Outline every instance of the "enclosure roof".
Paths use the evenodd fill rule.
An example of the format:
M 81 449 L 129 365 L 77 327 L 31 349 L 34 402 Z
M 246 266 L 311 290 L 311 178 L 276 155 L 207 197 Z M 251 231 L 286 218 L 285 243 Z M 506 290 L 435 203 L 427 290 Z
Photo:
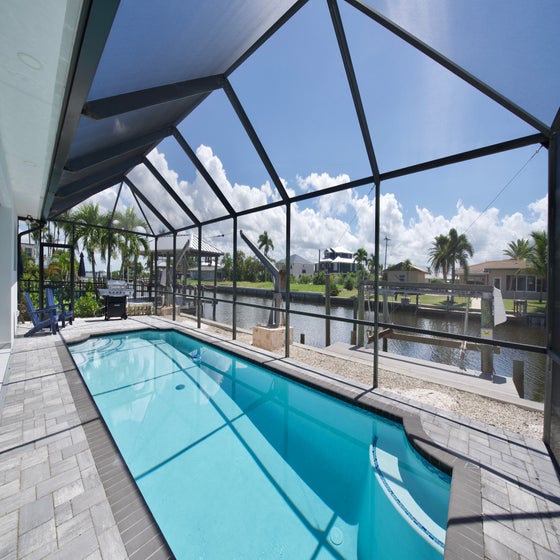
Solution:
M 197 235 L 192 233 L 187 235 L 178 235 L 176 239 L 176 248 L 178 252 L 180 261 L 184 256 L 199 255 L 207 257 L 218 257 L 223 255 L 223 252 L 218 249 L 214 246 L 203 239 L 200 244 L 200 254 L 199 251 L 199 239 Z M 173 236 L 161 236 L 157 238 L 157 251 L 158 255 L 173 254 Z M 149 242 L 150 251 L 153 252 L 156 250 L 156 239 L 152 238 Z
M 278 159 L 270 156 L 260 134 L 266 131 L 267 118 L 260 119 L 258 128 L 250 117 L 253 107 L 245 107 L 230 78 L 289 23 L 299 17 L 311 5 L 326 8 L 338 53 L 331 61 L 345 70 L 343 84 L 363 142 L 367 171 L 362 177 L 330 189 L 377 183 L 384 179 L 531 143 L 547 143 L 559 106 L 560 90 L 553 86 L 557 68 L 550 65 L 550 52 L 560 52 L 560 36 L 554 27 L 560 19 L 560 2 L 521 3 L 504 0 L 479 4 L 468 0 L 423 2 L 411 0 L 404 2 L 377 0 L 218 0 L 211 2 L 176 0 L 159 3 L 148 0 L 83 0 L 83 4 L 68 2 L 78 13 L 59 13 L 60 38 L 56 42 L 59 60 L 46 69 L 66 85 L 57 89 L 48 122 L 59 124 L 51 146 L 43 141 L 45 172 L 34 177 L 43 187 L 41 218 L 53 218 L 103 190 L 122 185 L 154 224 L 153 231 L 177 231 L 256 209 L 258 202 L 236 209 L 178 128 L 187 116 L 206 103 L 213 91 L 223 94 L 256 157 L 267 172 L 277 205 L 299 199 L 285 190 L 278 169 Z M 500 143 L 469 150 L 451 151 L 445 161 L 428 161 L 398 168 L 379 160 L 379 145 L 372 140 L 370 121 L 354 63 L 361 49 L 355 42 L 354 24 L 383 30 L 496 103 L 526 125 L 527 134 L 515 135 Z M 207 184 L 206 198 L 190 202 L 160 174 L 149 153 L 162 142 L 172 142 L 180 148 Z M 8 52 L 31 50 L 39 59 L 48 37 L 35 41 L 34 26 L 42 27 L 41 14 L 25 8 L 26 3 L 14 1 L 3 8 L 3 26 L 11 25 L 16 30 L 6 39 Z M 14 139 L 2 130 L 4 157 L 8 159 L 9 184 L 16 184 L 10 165 L 13 146 L 21 147 L 33 137 L 33 124 L 19 120 L 25 133 Z M 26 84 L 24 80 L 16 95 L 12 95 L 5 114 L 25 114 Z M 162 215 L 157 196 L 173 200 L 179 216 Z M 136 179 L 147 173 L 162 194 L 146 190 Z M 206 211 L 214 203 L 216 209 L 210 216 Z M 422 100 L 418 100 L 417 111 L 423 111 Z M 5 84 L 14 78 L 3 74 Z M 29 209 L 22 203 L 18 210 Z M 458 33 L 468 27 L 469 33 Z

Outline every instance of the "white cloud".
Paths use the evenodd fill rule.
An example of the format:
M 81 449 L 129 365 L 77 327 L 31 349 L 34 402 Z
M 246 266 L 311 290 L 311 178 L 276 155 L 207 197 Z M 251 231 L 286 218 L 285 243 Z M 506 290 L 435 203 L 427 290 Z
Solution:
M 406 221 L 403 207 L 396 194 L 387 192 L 380 198 L 380 261 L 384 261 L 385 245 L 384 238 L 388 236 L 387 249 L 387 266 L 409 258 L 417 266 L 428 267 L 430 249 L 436 235 L 448 234 L 450 227 L 466 234 L 475 251 L 471 264 L 503 258 L 503 251 L 510 241 L 520 238 L 530 238 L 531 231 L 547 229 L 548 200 L 546 196 L 509 215 L 502 215 L 499 209 L 492 207 L 483 212 L 474 206 L 466 206 L 459 200 L 451 216 L 435 215 L 428 208 L 416 206 L 414 216 Z M 357 189 L 350 189 L 297 204 L 291 206 L 291 251 L 315 262 L 319 251 L 331 246 L 343 246 L 353 252 L 362 246 L 370 253 L 374 252 L 374 233 L 375 199 L 371 191 L 367 194 Z M 174 170 L 170 169 L 165 154 L 154 150 L 150 155 L 150 160 L 185 203 L 201 220 L 226 215 L 223 206 L 197 172 L 192 181 L 182 180 Z M 221 161 L 208 146 L 200 146 L 197 151 L 198 156 L 233 207 L 238 210 L 260 206 L 277 200 L 278 194 L 269 181 L 258 187 L 230 183 Z M 263 231 L 267 231 L 274 242 L 273 259 L 285 258 L 285 233 L 286 215 L 283 206 L 240 217 L 238 224 L 255 243 Z M 133 182 L 154 201 L 157 208 L 179 227 L 187 222 L 184 214 L 164 191 L 146 168 L 140 166 L 130 174 Z M 348 175 L 331 176 L 326 173 L 312 173 L 307 178 L 297 177 L 297 189 L 283 181 L 286 190 L 292 195 L 297 190 L 318 190 L 348 181 Z M 114 204 L 114 190 L 100 193 L 93 198 L 104 210 L 111 210 Z M 226 229 L 224 238 L 215 238 L 215 245 L 226 251 L 232 251 L 231 235 Z M 224 225 L 218 224 L 207 229 L 208 235 L 224 231 Z M 241 241 L 238 248 L 247 253 L 247 249 Z M 123 200 L 127 205 L 132 200 Z
M 304 178 L 298 175 L 296 180 L 300 189 L 305 192 L 311 191 L 322 190 L 331 186 L 349 182 L 351 178 L 346 174 L 341 174 L 336 177 L 332 177 L 325 173 L 317 174 L 319 173 L 311 173 L 310 175 Z

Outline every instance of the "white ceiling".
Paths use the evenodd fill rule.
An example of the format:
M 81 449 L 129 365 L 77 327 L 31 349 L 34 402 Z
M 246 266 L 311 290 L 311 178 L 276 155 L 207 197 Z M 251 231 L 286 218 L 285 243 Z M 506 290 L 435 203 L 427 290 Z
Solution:
M 40 216 L 56 139 L 77 27 L 82 7 L 82 0 L 54 0 L 38 2 L 34 0 L 1 0 L 0 9 L 0 205 L 14 208 L 19 216 Z

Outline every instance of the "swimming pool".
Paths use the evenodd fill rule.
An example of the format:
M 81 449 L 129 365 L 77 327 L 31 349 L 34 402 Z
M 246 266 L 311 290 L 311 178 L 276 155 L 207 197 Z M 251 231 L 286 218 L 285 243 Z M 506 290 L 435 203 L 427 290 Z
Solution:
M 306 558 L 442 558 L 450 488 L 450 478 L 430 465 L 411 448 L 400 425 L 335 399 L 176 331 L 147 331 L 92 338 L 69 349 L 130 471 L 177 559 L 187 558 Z

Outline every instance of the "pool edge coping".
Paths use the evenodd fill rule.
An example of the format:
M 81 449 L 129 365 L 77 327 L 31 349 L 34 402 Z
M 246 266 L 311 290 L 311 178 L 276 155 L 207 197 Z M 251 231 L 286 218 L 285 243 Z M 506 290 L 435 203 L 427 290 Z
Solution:
M 69 343 L 61 336 L 63 343 L 56 345 L 67 383 L 73 399 L 97 470 L 128 557 L 150 558 L 150 560 L 163 560 L 175 558 L 141 492 L 125 462 L 77 367 L 68 346 L 79 341 Z M 130 517 L 141 512 L 133 529 L 130 525 Z M 134 329 L 129 332 L 146 329 Z M 140 551 L 144 549 L 145 555 Z
M 408 440 L 415 449 L 431 463 L 451 476 L 451 487 L 444 553 L 444 560 L 482 560 L 484 556 L 484 543 L 482 515 L 482 488 L 480 467 L 454 454 L 434 442 L 423 428 L 419 414 L 405 410 L 406 402 L 401 407 L 383 401 L 383 396 L 355 381 L 350 382 L 333 374 L 284 358 L 262 349 L 248 346 L 236 340 L 227 339 L 183 325 L 171 325 L 164 327 L 143 324 L 124 331 L 120 330 L 102 335 L 88 334 L 69 341 L 62 337 L 64 347 L 84 390 L 89 393 L 74 362 L 68 346 L 98 336 L 145 330 L 174 331 L 182 333 L 220 349 L 229 352 L 258 365 L 358 407 L 402 424 Z M 102 417 L 98 417 L 122 462 L 128 476 L 135 485 L 134 480 L 122 458 Z M 149 517 L 163 540 L 166 541 L 138 489 L 137 490 Z

